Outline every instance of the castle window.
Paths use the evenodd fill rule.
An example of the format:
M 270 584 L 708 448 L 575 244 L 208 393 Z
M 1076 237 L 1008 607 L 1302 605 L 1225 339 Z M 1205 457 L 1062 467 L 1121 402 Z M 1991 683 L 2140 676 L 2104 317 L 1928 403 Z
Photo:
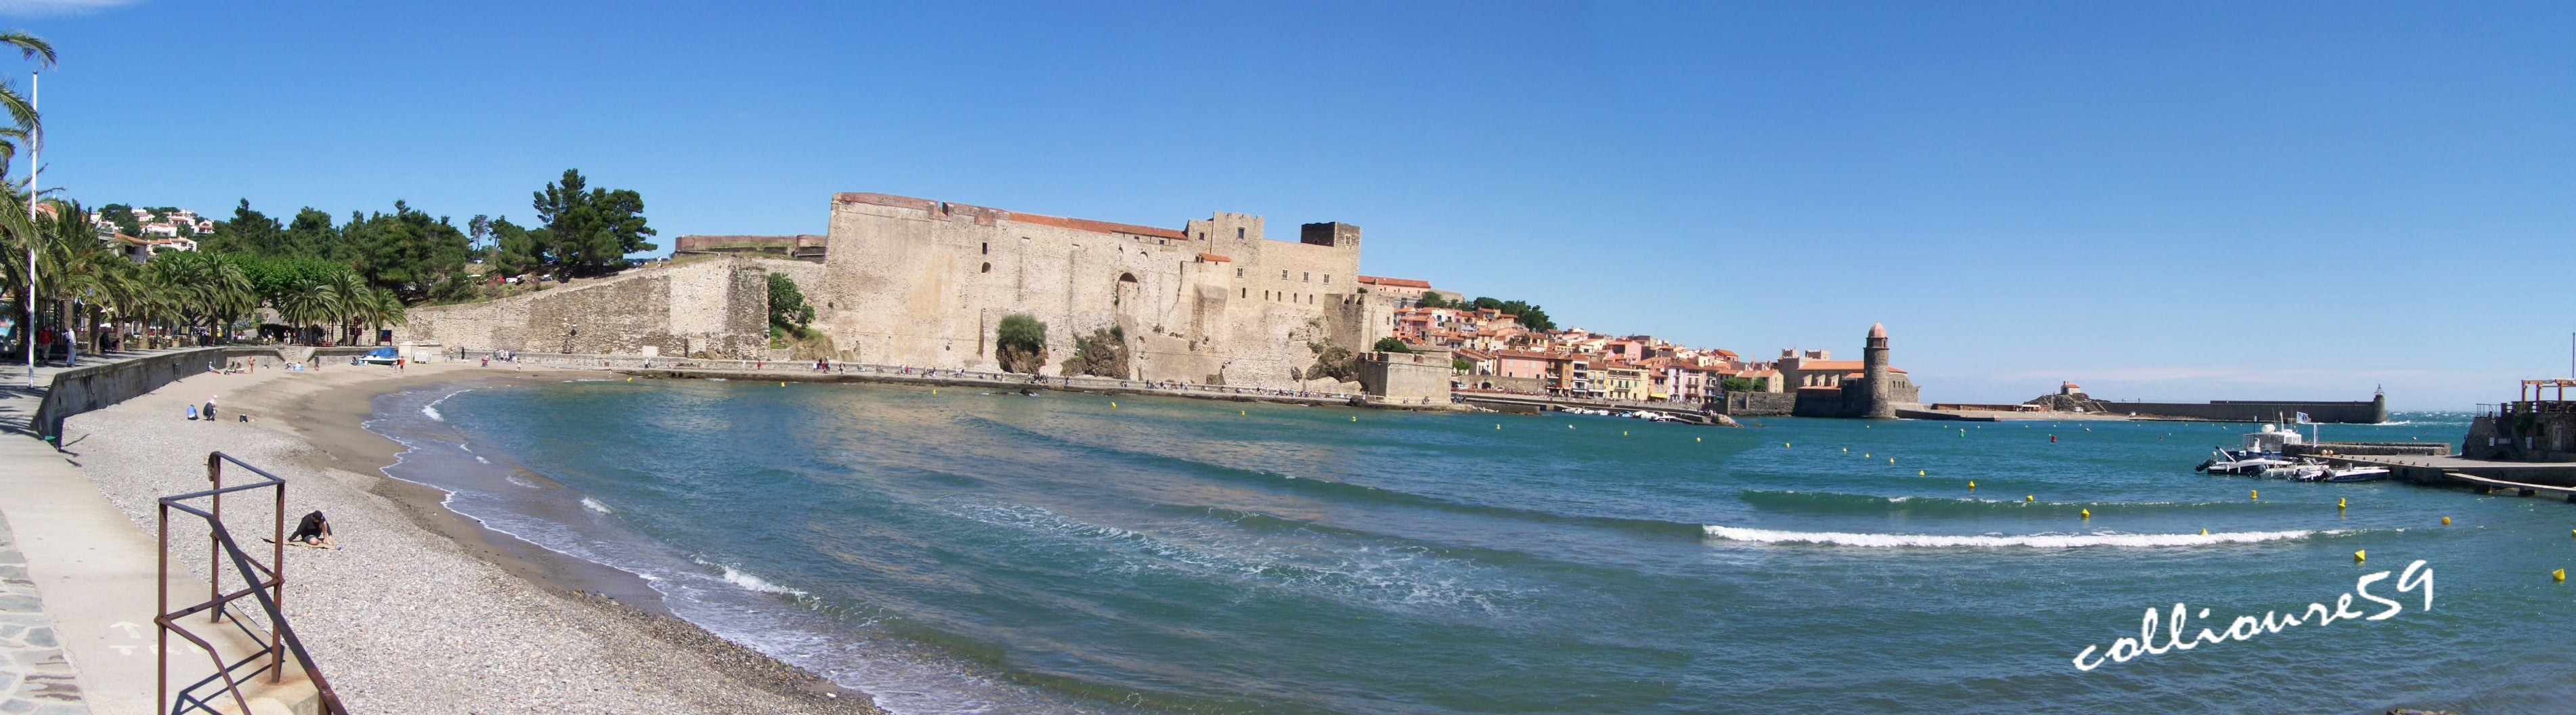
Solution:
M 1303 274 L 1303 280 L 1307 282 L 1312 282 L 1313 278 L 1313 274 L 1311 272 Z
M 1240 278 L 1244 276 L 1244 268 L 1238 268 L 1236 273 L 1236 277 Z
M 1242 293 L 1243 294 L 1239 297 L 1248 298 L 1248 288 L 1241 289 Z
M 982 254 L 989 255 L 989 242 L 981 243 L 981 248 Z
M 1289 277 L 1290 271 L 1283 268 L 1281 280 L 1287 280 Z
M 987 262 L 981 265 L 980 273 L 990 273 L 992 269 L 991 263 Z
M 1237 232 L 1237 236 L 1238 240 L 1242 240 L 1246 238 L 1245 228 L 1238 227 Z
M 1330 275 L 1325 273 L 1323 282 L 1326 284 L 1330 284 Z
M 1205 232 L 1200 232 L 1198 235 L 1198 240 L 1206 240 L 1206 236 Z

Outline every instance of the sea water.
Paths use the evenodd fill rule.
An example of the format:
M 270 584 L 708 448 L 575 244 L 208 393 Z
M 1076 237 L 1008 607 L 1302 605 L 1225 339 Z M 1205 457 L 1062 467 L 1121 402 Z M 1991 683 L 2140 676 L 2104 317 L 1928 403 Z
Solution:
M 1189 712 L 1189 713 L 2380 712 L 2392 706 L 2560 713 L 2576 702 L 2576 658 L 2561 625 L 2576 594 L 2549 571 L 2576 566 L 2576 504 L 2389 483 L 2307 484 L 2193 473 L 2213 445 L 2236 445 L 2247 426 L 2179 422 L 1999 422 L 1756 419 L 1744 430 L 1647 423 L 1607 417 L 1456 415 L 1043 392 L 1036 397 L 967 388 L 702 382 L 448 385 L 383 396 L 371 427 L 412 449 L 390 473 L 450 490 L 452 508 L 541 546 L 644 577 L 663 606 L 723 636 L 874 695 L 894 712 Z M 2421 561 L 2431 577 L 2431 610 L 2393 574 L 2360 588 L 2404 610 L 2384 619 L 2346 618 L 2227 640 L 2236 616 L 2296 616 L 2315 604 L 2378 615 L 2388 607 L 2354 596 L 2357 580 Z M 2323 437 L 2345 441 L 2458 441 L 2468 418 L 2458 414 L 2404 414 L 2387 426 L 2325 425 Z M 2183 603 L 2193 647 L 2076 665 Z

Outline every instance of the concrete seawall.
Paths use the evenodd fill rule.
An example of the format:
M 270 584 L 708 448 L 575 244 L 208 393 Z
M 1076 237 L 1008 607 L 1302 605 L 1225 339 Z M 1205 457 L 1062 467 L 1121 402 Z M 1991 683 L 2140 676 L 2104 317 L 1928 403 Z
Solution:
M 277 357 L 278 345 L 242 345 L 187 349 L 73 369 L 56 374 L 29 427 L 41 438 L 58 438 L 63 421 L 72 416 L 110 406 L 147 393 L 181 379 L 220 368 L 223 362 L 234 357 Z M 362 354 L 373 347 L 317 347 L 316 356 Z

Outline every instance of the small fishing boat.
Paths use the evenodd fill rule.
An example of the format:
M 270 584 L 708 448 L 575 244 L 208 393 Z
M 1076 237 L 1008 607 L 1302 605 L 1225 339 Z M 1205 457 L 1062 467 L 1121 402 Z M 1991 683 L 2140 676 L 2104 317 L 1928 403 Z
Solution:
M 2343 483 L 2381 481 L 2389 478 L 2390 470 L 2384 467 L 2370 466 L 2354 466 L 2337 469 L 2328 470 L 2321 481 L 2336 483 Z

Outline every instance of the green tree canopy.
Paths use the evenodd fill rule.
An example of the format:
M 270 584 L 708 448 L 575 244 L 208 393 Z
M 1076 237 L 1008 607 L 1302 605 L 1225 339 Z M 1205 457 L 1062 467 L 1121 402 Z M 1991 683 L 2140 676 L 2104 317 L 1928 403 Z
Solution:
M 784 274 L 772 272 L 767 277 L 770 324 L 783 328 L 802 329 L 810 323 L 816 313 L 806 301 L 800 289 L 792 279 Z
M 1556 330 L 1556 326 L 1540 306 L 1519 300 L 1504 301 L 1488 297 L 1478 297 L 1470 304 L 1477 309 L 1493 309 L 1505 314 L 1516 315 L 1520 324 L 1533 330 L 1544 331 Z
M 544 226 L 541 235 L 531 235 L 546 255 L 548 264 L 562 277 L 604 275 L 624 268 L 626 254 L 657 249 L 644 238 L 656 235 L 642 214 L 645 205 L 636 191 L 587 188 L 586 180 L 576 170 L 568 169 L 558 183 L 551 183 L 534 194 L 533 206 Z
M 1011 314 L 1002 318 L 996 329 L 996 354 L 1001 367 L 1004 371 L 1035 374 L 1045 362 L 1046 324 L 1026 314 Z
M 1386 337 L 1378 339 L 1372 348 L 1377 352 L 1408 353 L 1414 352 L 1401 339 L 1393 337 Z

